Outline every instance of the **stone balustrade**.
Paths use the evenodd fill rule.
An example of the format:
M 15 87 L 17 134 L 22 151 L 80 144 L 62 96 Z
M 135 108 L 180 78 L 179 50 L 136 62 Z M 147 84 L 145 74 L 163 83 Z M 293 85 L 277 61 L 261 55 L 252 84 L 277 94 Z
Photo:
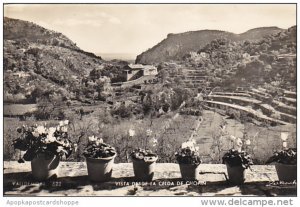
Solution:
M 20 164 L 14 161 L 4 161 L 4 195 L 23 196 L 249 196 L 253 195 L 260 196 L 296 196 L 296 183 L 279 183 L 274 165 L 255 165 L 250 169 L 246 169 L 246 180 L 245 184 L 238 186 L 230 185 L 227 180 L 227 175 L 226 166 L 221 164 L 203 164 L 199 165 L 200 171 L 197 182 L 186 182 L 182 181 L 178 163 L 157 163 L 153 182 L 147 183 L 140 183 L 135 181 L 133 172 L 132 163 L 120 163 L 114 165 L 111 181 L 103 183 L 97 183 L 89 181 L 85 162 L 61 162 L 58 171 L 57 176 L 52 178 L 46 182 L 37 182 L 32 179 L 30 171 L 30 162 Z

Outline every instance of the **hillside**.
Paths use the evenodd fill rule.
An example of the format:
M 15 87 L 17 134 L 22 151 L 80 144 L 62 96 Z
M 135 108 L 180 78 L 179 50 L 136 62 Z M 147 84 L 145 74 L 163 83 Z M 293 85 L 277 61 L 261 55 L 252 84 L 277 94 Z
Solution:
M 171 60 L 178 60 L 182 58 L 186 54 L 193 51 L 198 51 L 199 49 L 215 39 L 225 38 L 232 41 L 236 41 L 249 40 L 251 41 L 260 39 L 265 36 L 270 34 L 274 34 L 283 30 L 277 27 L 263 27 L 259 28 L 252 29 L 244 33 L 240 34 L 236 34 L 228 32 L 216 30 L 206 30 L 194 31 L 176 34 L 169 34 L 166 39 L 165 39 L 150 49 L 137 56 L 136 61 L 138 63 L 150 64 L 154 63 L 158 63 Z
M 171 63 L 165 62 L 159 65 L 162 70 L 159 74 L 165 73 L 165 76 L 169 77 L 175 81 L 179 80 L 184 83 L 187 88 L 197 89 L 205 87 L 221 87 L 226 90 L 234 90 L 238 87 L 245 87 L 269 84 L 278 86 L 289 90 L 295 88 L 296 82 L 296 26 L 292 27 L 275 34 L 268 35 L 258 41 L 253 42 L 249 41 L 234 42 L 225 38 L 215 39 L 203 47 L 197 49 L 197 52 L 190 52 L 184 55 L 183 59 Z
M 215 39 L 203 47 L 198 48 L 197 52 L 191 52 L 185 55 L 181 60 L 161 63 L 160 66 L 159 76 L 163 78 L 167 84 L 176 84 L 176 86 L 197 92 L 199 100 L 203 100 L 207 104 L 203 107 L 209 110 L 215 110 L 223 115 L 227 115 L 242 122 L 252 122 L 258 125 L 296 124 L 296 107 L 297 103 L 296 84 L 297 79 L 296 76 L 297 70 L 296 65 L 296 36 L 297 28 L 294 26 L 275 34 L 268 35 L 258 41 L 250 41 L 234 42 L 225 38 Z M 200 104 L 195 105 L 191 104 L 191 107 L 183 110 L 182 113 L 186 114 L 196 114 Z
M 63 47 L 67 47 L 71 49 L 79 49 L 74 42 L 73 42 L 65 36 L 63 34 L 48 30 L 31 22 L 15 19 L 4 17 L 4 39 L 6 40 L 23 41 L 33 43 L 37 43 L 47 45 L 59 46 Z
M 82 50 L 72 41 L 62 34 L 46 29 L 31 22 L 8 18 L 4 17 L 4 24 L 4 90 L 5 92 L 4 101 L 14 101 L 18 102 L 18 99 L 35 99 L 31 93 L 38 87 L 52 89 L 55 91 L 63 91 L 65 96 L 70 97 L 70 92 L 74 92 L 79 85 L 83 76 L 88 75 L 91 70 L 100 66 L 104 62 L 100 57 L 88 52 Z

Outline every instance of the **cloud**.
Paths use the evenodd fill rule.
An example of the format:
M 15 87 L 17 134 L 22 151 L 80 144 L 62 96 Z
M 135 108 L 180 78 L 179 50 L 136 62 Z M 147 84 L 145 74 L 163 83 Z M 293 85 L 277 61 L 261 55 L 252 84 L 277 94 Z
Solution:
M 69 27 L 78 26 L 83 26 L 85 25 L 95 27 L 101 27 L 103 24 L 103 22 L 99 20 L 89 19 L 81 19 L 72 18 L 68 19 L 60 20 L 56 20 L 52 23 L 55 25 L 62 26 L 71 26 Z
M 121 24 L 121 23 L 120 19 L 119 19 L 115 17 L 110 17 L 109 20 L 110 23 L 115 24 Z
M 94 27 L 100 27 L 104 25 L 111 24 L 121 24 L 121 23 L 120 19 L 107 13 L 103 12 L 99 12 L 95 13 L 91 12 L 92 13 L 86 13 L 82 15 L 78 16 L 69 16 L 63 19 L 57 19 L 53 21 L 53 24 L 61 26 L 71 26 L 69 27 L 78 26 L 85 26 L 83 25 Z
M 99 12 L 101 13 L 97 13 L 96 15 L 98 14 L 98 16 L 102 17 L 102 18 L 110 23 L 115 24 L 121 24 L 121 20 L 118 18 L 105 12 Z

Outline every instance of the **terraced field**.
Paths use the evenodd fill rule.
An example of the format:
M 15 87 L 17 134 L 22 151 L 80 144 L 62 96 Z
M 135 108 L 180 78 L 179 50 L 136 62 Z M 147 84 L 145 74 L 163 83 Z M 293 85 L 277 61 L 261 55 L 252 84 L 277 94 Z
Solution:
M 232 91 L 213 91 L 206 97 L 205 101 L 208 105 L 208 109 L 212 109 L 216 108 L 226 110 L 233 109 L 247 113 L 248 116 L 260 122 L 266 122 L 272 125 L 278 125 L 295 124 L 297 120 L 296 115 L 297 95 L 295 91 L 272 87 L 267 88 L 255 86 L 246 90 Z M 170 74 L 170 78 L 180 78 L 186 87 L 195 90 L 202 91 L 198 89 L 207 88 L 210 84 L 210 79 L 205 70 L 199 70 L 187 67 L 182 67 L 175 72 Z M 228 73 L 232 73 L 235 71 L 231 71 Z
M 265 121 L 271 124 L 295 124 L 297 120 L 296 117 L 296 93 L 289 91 L 284 90 L 280 96 L 273 98 L 273 95 L 269 93 L 266 89 L 260 87 L 257 89 L 251 89 L 242 93 L 227 93 L 219 92 L 211 94 L 207 97 L 206 102 L 210 107 L 214 108 L 229 109 L 227 108 L 235 109 L 241 111 L 247 112 L 249 116 L 258 120 L 259 121 Z M 244 96 L 247 94 L 247 97 Z
M 251 88 L 234 91 L 222 91 L 217 88 L 211 91 L 206 91 L 210 95 L 206 95 L 202 92 L 197 95 L 204 97 L 205 107 L 200 126 L 190 135 L 196 140 L 199 147 L 202 158 L 205 163 L 220 163 L 223 154 L 232 147 L 228 136 L 233 135 L 237 137 L 244 137 L 246 132 L 252 143 L 248 150 L 253 156 L 256 163 L 262 164 L 276 150 L 281 149 L 281 141 L 280 136 L 281 132 L 289 132 L 290 136 L 288 142 L 290 147 L 294 147 L 296 142 L 296 125 L 297 119 L 296 115 L 297 95 L 294 88 L 290 90 L 279 88 L 267 88 L 256 86 Z M 188 68 L 182 68 L 169 76 L 173 78 L 180 78 L 186 87 L 195 90 L 202 91 L 198 89 L 209 88 L 210 80 L 205 71 Z M 251 121 L 242 122 L 231 118 L 226 113 L 231 110 L 245 114 Z M 223 136 L 215 136 L 220 129 L 220 125 L 225 121 L 226 123 L 226 131 Z M 234 71 L 229 72 L 234 74 Z

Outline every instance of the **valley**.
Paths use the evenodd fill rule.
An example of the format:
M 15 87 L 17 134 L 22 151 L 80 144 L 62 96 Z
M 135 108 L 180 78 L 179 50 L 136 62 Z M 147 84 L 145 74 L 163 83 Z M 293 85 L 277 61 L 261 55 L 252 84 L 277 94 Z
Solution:
M 230 135 L 243 138 L 247 137 L 252 141 L 248 149 L 257 164 L 263 164 L 274 150 L 281 148 L 280 132 L 289 132 L 289 147 L 296 146 L 297 99 L 296 86 L 296 25 L 286 30 L 275 27 L 257 28 L 238 35 L 228 32 L 207 30 L 168 35 L 166 39 L 152 48 L 137 56 L 134 65 L 131 58 L 127 61 L 102 57 L 82 50 L 72 41 L 62 34 L 43 28 L 33 23 L 14 19 L 4 18 L 4 160 L 18 159 L 19 154 L 12 149 L 11 142 L 18 136 L 16 129 L 21 125 L 44 124 L 51 126 L 61 120 L 70 120 L 70 134 L 74 142 L 79 143 L 78 151 L 69 158 L 73 161 L 80 161 L 84 159 L 81 154 L 89 136 L 96 135 L 116 147 L 117 152 L 116 163 L 128 162 L 127 155 L 129 151 L 137 147 L 147 146 L 158 154 L 160 158 L 157 162 L 175 162 L 175 153 L 182 143 L 191 138 L 195 139 L 204 163 L 221 163 L 221 156 L 231 147 Z M 136 130 L 136 136 L 129 140 L 128 129 Z M 146 134 L 147 128 L 153 132 L 150 138 Z M 153 138 L 158 144 L 154 147 L 150 143 Z M 154 74 L 147 73 L 149 69 L 156 71 Z M 131 72 L 139 75 L 127 77 Z

